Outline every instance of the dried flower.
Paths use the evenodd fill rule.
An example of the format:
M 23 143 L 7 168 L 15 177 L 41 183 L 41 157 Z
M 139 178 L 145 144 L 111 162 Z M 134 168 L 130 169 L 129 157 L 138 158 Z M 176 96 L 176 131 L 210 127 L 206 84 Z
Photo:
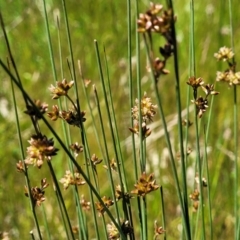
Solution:
M 235 74 L 232 70 L 228 70 L 224 72 L 219 72 L 219 71 L 217 72 L 216 81 L 224 81 L 228 83 L 229 85 L 230 86 L 235 85 L 239 85 L 240 83 L 240 72 L 236 72 Z
M 55 156 L 57 153 L 58 149 L 54 147 L 54 143 L 53 139 L 46 139 L 48 138 L 44 135 L 38 134 L 40 135 L 33 135 L 29 141 L 30 145 L 27 149 L 27 158 L 24 160 L 26 165 L 33 165 L 39 167 L 37 168 L 41 168 L 42 165 L 44 160 L 51 160 L 52 156 Z
M 16 163 L 17 171 L 20 172 L 25 172 L 25 169 L 24 162 L 20 160 L 18 161 L 20 162 Z M 27 167 L 27 166 L 26 165 L 26 167 Z
M 117 170 L 117 164 L 114 158 L 113 158 L 109 161 L 109 165 L 112 171 L 116 172 Z M 102 166 L 106 169 L 108 169 L 108 166 L 106 165 Z
M 154 105 L 151 100 L 151 98 L 147 97 L 146 91 L 145 93 L 144 91 L 144 95 L 141 101 L 141 114 L 143 122 L 152 121 L 152 118 L 155 116 L 156 112 L 157 105 Z M 132 113 L 133 119 L 139 120 L 139 109 L 138 104 L 139 106 L 139 101 L 137 98 L 135 101 L 136 105 L 132 108 Z
M 157 221 L 155 219 L 154 224 L 154 239 L 157 239 L 158 236 L 166 232 L 161 225 L 159 228 Z
M 142 125 L 142 131 L 143 139 L 147 138 L 149 135 L 150 137 L 151 131 L 149 127 L 148 128 L 145 122 L 143 122 Z M 137 120 L 134 121 L 134 126 L 133 128 L 129 128 L 129 129 L 132 133 L 140 135 L 139 134 L 139 124 Z
M 205 84 L 207 85 L 202 85 L 201 87 L 205 93 L 207 98 L 208 96 L 209 95 L 217 95 L 220 93 L 214 90 L 214 85 L 212 84 Z
M 42 202 L 46 201 L 45 200 L 45 195 L 44 197 L 45 191 L 43 190 L 49 186 L 50 185 L 46 182 L 46 178 L 45 178 L 41 180 L 41 185 L 40 189 L 39 187 L 33 187 L 31 188 L 31 192 L 30 192 L 33 202 L 34 206 L 40 206 Z M 25 196 L 29 197 L 29 194 L 28 189 L 25 185 Z
M 48 110 L 48 105 L 47 103 L 43 103 L 39 100 L 35 100 L 35 102 L 34 100 L 35 106 L 27 105 L 27 110 L 26 110 L 23 112 L 31 116 L 32 117 L 33 117 L 37 120 L 41 119 L 43 114 Z
M 47 115 L 52 121 L 56 121 L 59 117 L 59 109 L 57 105 L 53 105 L 52 108 L 52 112 L 48 112 Z
M 159 59 L 161 58 L 156 58 L 153 63 L 153 66 L 155 79 L 158 79 L 162 73 L 163 74 L 165 75 L 170 73 L 166 68 L 165 70 L 166 63 L 166 59 L 162 60 Z
M 195 212 L 198 208 L 199 202 L 199 196 L 200 194 L 198 189 L 195 189 L 193 193 L 189 195 L 189 197 L 192 201 L 193 199 L 193 206 Z
M 64 111 L 65 110 L 61 111 L 59 117 L 66 121 L 68 124 L 73 125 L 79 127 L 81 126 L 81 122 L 85 122 L 86 120 L 85 115 L 85 111 L 83 111 L 81 112 L 81 116 L 79 116 L 77 111 L 74 110 Z
M 208 100 L 206 98 L 201 97 L 197 98 L 194 102 L 194 100 L 191 101 L 196 105 L 197 109 L 197 114 L 199 118 L 201 118 L 203 114 L 206 110 L 208 107 Z
M 228 48 L 224 46 L 225 47 L 221 47 L 218 52 L 219 53 L 215 53 L 214 56 L 218 60 L 228 61 L 233 58 L 234 54 L 231 48 Z
M 114 223 L 112 222 L 109 224 L 107 224 L 108 239 L 120 239 L 120 235 L 118 230 Z M 130 225 L 129 221 L 127 220 L 125 221 L 120 219 L 121 229 L 124 234 L 127 235 L 133 232 L 133 228 Z M 118 222 L 117 219 L 116 222 Z
M 80 203 L 83 210 L 88 211 L 90 210 L 90 205 L 91 205 L 89 201 L 86 201 L 85 197 L 84 199 L 84 195 L 81 195 Z
M 201 77 L 197 78 L 193 76 L 191 77 L 190 77 L 187 83 L 189 85 L 195 90 L 199 87 L 203 85 L 204 83 L 203 79 Z
M 95 155 L 97 154 L 93 154 L 91 158 L 91 161 L 94 166 L 95 166 L 101 163 L 102 161 L 102 159 L 100 159 Z
M 108 198 L 105 196 L 101 198 L 104 203 L 104 205 L 108 208 L 114 204 L 114 203 L 110 198 L 110 197 Z M 100 214 L 104 214 L 105 210 L 103 206 L 100 202 L 96 202 L 95 205 L 96 203 L 96 207 Z
M 79 143 L 77 142 L 75 143 L 70 145 L 70 149 L 74 152 L 75 157 L 76 157 L 80 154 L 79 153 L 83 152 L 83 146 L 79 145 Z
M 150 174 L 148 177 L 144 171 L 140 178 L 138 182 L 134 185 L 135 189 L 131 191 L 132 194 L 136 194 L 143 197 L 147 194 L 158 189 L 160 187 L 156 184 L 156 180 L 153 179 L 153 174 Z
M 187 127 L 191 127 L 193 123 L 189 120 L 185 119 L 182 120 L 182 125 Z
M 52 99 L 57 99 L 62 96 L 66 96 L 68 92 L 69 89 L 73 86 L 74 82 L 75 81 L 70 81 L 69 83 L 65 80 L 67 79 L 62 79 L 64 80 L 60 82 L 57 82 L 57 86 L 56 87 L 52 85 L 51 85 L 49 89 L 53 95 Z
M 84 185 L 86 182 L 80 177 L 80 173 L 78 172 L 71 173 L 71 171 L 67 170 L 63 178 L 62 178 L 58 181 L 63 184 L 65 191 L 69 186 L 70 185 L 78 185 L 76 186 Z
M 150 3 L 150 9 L 145 12 L 147 13 L 142 13 L 139 15 L 139 19 L 137 20 L 138 26 L 138 31 L 141 32 L 154 32 L 159 33 L 163 35 L 167 35 L 167 33 L 171 31 L 172 11 L 171 9 L 170 9 L 166 11 L 162 11 L 163 7 L 162 5 L 158 4 Z M 161 14 L 163 15 L 159 16 L 158 15 L 161 11 L 163 13 Z
M 120 235 L 118 230 L 114 223 L 110 222 L 112 223 L 108 224 L 107 225 L 108 239 L 116 240 L 120 239 Z

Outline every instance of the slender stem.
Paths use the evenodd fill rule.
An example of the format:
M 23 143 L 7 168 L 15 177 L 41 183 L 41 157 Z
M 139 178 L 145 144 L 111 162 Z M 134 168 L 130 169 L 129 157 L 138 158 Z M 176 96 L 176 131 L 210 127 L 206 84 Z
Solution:
M 200 153 L 200 139 L 198 123 L 198 119 L 197 110 L 195 106 L 195 119 L 194 123 L 195 127 L 196 141 L 196 152 L 197 156 L 196 157 L 196 161 L 198 172 L 199 183 L 200 197 L 200 207 L 199 211 L 201 212 L 201 216 L 202 224 L 201 230 L 203 235 L 203 239 L 205 239 L 206 236 L 205 231 L 205 224 L 204 211 L 203 194 L 202 177 L 202 167 Z
M 105 151 L 105 155 L 106 157 L 104 159 L 106 164 L 108 168 L 108 176 L 110 183 L 112 194 L 112 195 L 114 199 L 114 204 L 117 217 L 118 221 L 119 223 L 120 221 L 119 211 L 116 203 L 117 202 L 116 200 L 114 184 L 113 180 L 111 167 L 109 161 L 110 163 L 109 151 L 107 145 L 106 137 L 104 128 L 103 124 L 103 120 L 101 111 L 99 101 L 98 94 L 96 89 L 94 86 L 94 92 L 96 100 L 97 107 L 100 120 L 100 125 L 102 133 L 104 145 Z M 119 166 L 118 167 L 119 169 Z
M 162 217 L 162 224 L 164 231 L 166 228 L 166 221 L 165 210 L 164 201 L 163 188 L 164 187 L 160 186 L 160 199 L 161 203 Z M 168 239 L 167 238 L 166 232 L 164 232 L 164 240 Z
M 72 228 L 69 217 L 64 201 L 63 197 L 61 193 L 61 191 L 59 187 L 59 186 L 54 170 L 50 161 L 47 161 L 48 165 L 53 181 L 55 187 L 58 194 L 59 195 L 61 204 L 62 204 L 65 217 L 66 217 L 69 230 L 70 233 L 73 240 L 75 239 L 74 236 Z
M 235 225 L 234 232 L 235 234 L 235 240 L 239 240 L 238 229 L 239 213 L 238 199 L 239 201 L 238 192 L 238 165 L 238 115 L 237 96 L 237 87 L 238 86 L 234 85 L 233 90 L 233 98 L 234 106 L 233 104 L 234 118 L 234 156 L 235 154 L 234 163 L 234 205 Z M 229 0 L 229 12 L 230 32 L 230 41 L 232 50 L 234 53 L 234 42 L 233 23 L 233 17 L 232 4 L 232 0 Z M 235 61 L 233 57 L 233 62 L 235 65 Z
M 50 54 L 50 58 L 52 67 L 53 75 L 56 82 L 57 77 L 55 64 L 53 55 L 54 56 L 53 52 L 52 43 L 50 35 L 50 33 L 48 19 L 46 7 L 46 3 L 44 2 L 47 0 L 43 0 L 44 15 L 46 30 L 47 31 L 48 45 Z
M 176 81 L 175 83 L 176 95 L 177 108 L 178 116 L 178 131 L 180 147 L 181 161 L 182 178 L 183 184 L 183 190 L 184 212 L 185 217 L 186 221 L 186 231 L 189 238 L 191 238 L 191 231 L 188 207 L 188 202 L 187 183 L 186 170 L 184 152 L 184 142 L 182 126 L 182 120 L 181 113 L 182 109 L 181 105 L 180 84 L 179 70 L 178 63 L 177 41 L 175 26 L 174 14 L 174 10 L 173 5 L 171 0 L 169 0 L 169 9 L 172 9 L 172 18 L 171 25 L 172 33 L 172 37 L 174 48 L 174 65 Z
M 38 221 L 36 214 L 35 207 L 33 203 L 33 200 L 31 192 L 30 180 L 28 174 L 28 170 L 25 163 L 24 158 L 25 160 L 23 144 L 21 133 L 19 118 L 15 93 L 15 92 L 12 79 L 11 81 L 11 86 L 14 110 L 16 122 L 16 126 L 18 135 L 19 144 L 22 158 L 22 162 L 24 169 L 25 182 L 29 193 L 29 198 L 30 208 L 32 212 L 33 216 L 33 217 L 39 238 L 41 240 L 42 238 Z M 8 65 L 9 67 L 9 62 Z
M 169 133 L 167 128 L 167 124 L 163 110 L 162 103 L 161 99 L 156 80 L 154 74 L 153 70 L 153 66 L 151 64 L 151 74 L 152 78 L 153 86 L 155 93 L 157 101 L 158 108 L 160 112 L 160 116 L 161 118 L 164 131 L 164 134 L 169 152 L 171 164 L 172 169 L 175 183 L 176 188 L 180 204 L 182 212 L 183 224 L 185 229 L 187 228 L 187 219 L 185 216 L 185 208 L 183 202 L 180 186 L 177 170 L 174 157 L 171 143 Z M 145 34 L 144 36 L 145 44 L 147 52 L 147 55 L 149 59 L 149 62 L 151 62 L 150 59 L 149 49 L 147 44 L 146 41 Z M 185 231 L 186 235 L 187 240 L 191 240 L 189 231 Z
M 45 208 L 43 203 L 41 206 L 43 214 L 44 223 L 45 229 L 47 233 L 47 236 L 48 240 L 51 240 L 51 237 L 48 224 L 47 222 L 47 218 Z
M 210 188 L 211 190 L 210 183 L 209 171 L 208 162 L 207 149 L 207 145 L 208 139 L 207 138 L 208 136 L 206 132 L 205 136 L 204 151 L 205 149 L 204 156 L 204 161 L 206 165 L 207 182 L 208 201 L 209 209 L 209 215 L 210 231 L 210 239 L 213 240 L 213 230 L 212 213 L 211 196 L 211 193 Z M 210 122 L 210 114 L 209 112 L 208 122 Z M 212 103 L 211 105 L 211 111 L 212 109 Z M 213 98 L 212 101 L 213 103 Z

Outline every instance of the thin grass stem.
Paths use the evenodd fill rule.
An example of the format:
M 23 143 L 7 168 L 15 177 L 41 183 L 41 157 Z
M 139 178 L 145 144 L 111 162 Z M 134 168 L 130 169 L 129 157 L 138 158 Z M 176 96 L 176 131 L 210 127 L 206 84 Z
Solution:
M 16 121 L 16 125 L 18 136 L 19 143 L 21 155 L 22 157 L 22 163 L 24 168 L 24 172 L 25 182 L 28 190 L 29 196 L 30 209 L 31 209 L 33 216 L 34 221 L 37 231 L 40 240 L 42 239 L 42 238 L 38 221 L 36 214 L 35 207 L 33 203 L 33 200 L 31 192 L 30 180 L 28 174 L 28 170 L 25 163 L 24 159 L 25 159 L 24 153 L 23 144 L 21 133 L 19 118 L 18 114 L 17 105 L 14 87 L 13 85 L 13 81 L 11 79 L 11 87 L 12 95 L 14 110 L 15 117 Z M 9 61 L 8 63 L 8 69 L 9 67 Z
M 161 204 L 162 218 L 162 223 L 163 229 L 166 230 L 166 222 L 165 209 L 164 201 L 163 188 L 164 187 L 160 186 L 160 200 Z M 167 238 L 167 234 L 166 231 L 164 233 L 164 240 L 168 239 Z
M 178 121 L 178 132 L 180 148 L 181 162 L 182 177 L 183 185 L 183 193 L 184 213 L 186 221 L 186 231 L 189 238 L 191 238 L 191 231 L 188 207 L 188 200 L 187 183 L 186 170 L 184 152 L 184 142 L 182 124 L 182 118 L 181 113 L 182 109 L 181 104 L 180 83 L 179 71 L 178 62 L 177 41 L 175 26 L 174 13 L 174 9 L 173 4 L 171 0 L 169 0 L 169 6 L 168 6 L 172 11 L 172 18 L 171 25 L 172 33 L 172 37 L 174 49 L 173 48 L 174 60 L 174 68 L 176 81 L 175 83 L 176 101 L 177 105 Z
M 235 236 L 235 240 L 239 239 L 238 231 L 239 211 L 239 206 L 238 200 L 239 202 L 238 191 L 239 186 L 238 173 L 238 114 L 237 95 L 237 87 L 235 84 L 233 87 L 233 109 L 234 115 L 233 117 L 234 121 L 234 125 L 233 129 L 234 133 L 234 179 L 234 207 L 235 223 L 234 232 Z M 233 22 L 233 21 L 232 0 L 228 0 L 229 6 L 229 13 L 230 33 L 230 42 L 233 53 L 234 51 L 234 41 Z M 234 57 L 233 59 L 233 63 L 236 64 Z
M 100 125 L 102 133 L 103 140 L 105 151 L 105 163 L 108 168 L 108 178 L 110 182 L 111 190 L 114 201 L 114 205 L 117 217 L 118 222 L 120 223 L 119 209 L 118 208 L 116 202 L 117 202 L 116 200 L 114 184 L 113 180 L 112 171 L 110 164 L 109 150 L 108 149 L 105 132 L 103 124 L 103 120 L 101 111 L 100 106 L 98 95 L 96 88 L 94 86 L 94 91 L 96 102 L 97 107 L 100 121 Z
M 45 208 L 43 203 L 41 206 L 43 215 L 44 223 L 44 228 L 46 231 L 47 235 L 47 239 L 50 240 L 51 240 L 51 237 L 49 227 L 47 220 L 47 218 Z
M 174 179 L 178 197 L 179 199 L 180 205 L 182 212 L 182 214 L 184 229 L 186 229 L 187 225 L 187 220 L 185 217 L 185 210 L 182 197 L 179 180 L 177 172 L 177 170 L 174 157 L 173 154 L 172 147 L 166 121 L 165 116 L 163 110 L 161 99 L 156 80 L 154 75 L 152 63 L 151 66 L 151 74 L 153 85 L 154 91 L 156 96 L 158 108 L 160 112 L 160 116 L 161 118 L 164 131 L 164 134 L 167 145 L 167 147 L 169 151 L 169 155 L 171 163 L 171 167 L 173 172 Z M 149 53 L 149 49 L 146 40 L 146 36 L 144 35 L 145 48 L 146 48 L 148 59 L 151 64 L 150 54 Z M 189 233 L 190 235 L 189 231 L 185 230 L 186 237 L 189 240 L 191 239 Z

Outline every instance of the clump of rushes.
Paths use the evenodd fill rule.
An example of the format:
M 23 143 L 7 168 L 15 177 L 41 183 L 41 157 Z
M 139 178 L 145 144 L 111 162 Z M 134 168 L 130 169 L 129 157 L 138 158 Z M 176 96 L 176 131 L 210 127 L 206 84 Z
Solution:
M 160 187 L 156 184 L 156 180 L 153 178 L 153 174 L 150 174 L 148 177 L 147 174 L 144 172 L 143 172 L 138 181 L 134 186 L 136 188 L 130 192 L 133 194 L 135 194 L 142 197 L 145 197 L 146 195 L 147 194 L 158 189 Z
M 152 122 L 154 117 L 156 113 L 157 105 L 153 104 L 151 100 L 151 98 L 147 97 L 146 91 L 141 101 L 141 108 L 142 126 L 142 132 L 143 138 L 144 138 L 148 137 L 151 133 L 151 131 L 149 127 L 148 129 L 147 123 Z M 136 105 L 132 108 L 132 116 L 134 121 L 134 125 L 133 128 L 129 128 L 129 129 L 132 133 L 139 134 L 139 111 L 140 113 L 139 106 L 139 101 L 137 98 L 135 101 Z
M 171 29 L 172 13 L 173 15 L 172 9 L 163 10 L 163 6 L 159 4 L 155 4 L 151 2 L 150 7 L 145 13 L 141 13 L 137 22 L 138 24 L 138 32 L 145 34 L 147 34 L 150 46 L 151 54 L 151 64 L 153 68 L 154 72 L 156 82 L 162 74 L 167 74 L 170 72 L 165 68 L 168 58 L 173 54 L 173 43 Z M 161 58 L 153 56 L 152 43 L 152 33 L 159 34 L 165 38 L 166 42 L 164 45 L 159 47 L 159 51 Z
M 204 84 L 204 82 L 202 78 L 201 77 L 197 78 L 193 76 L 191 77 L 190 77 L 187 83 L 189 85 L 193 88 L 193 94 L 194 100 L 192 100 L 192 103 L 194 103 L 196 107 L 198 117 L 201 118 L 202 116 L 206 111 L 208 107 L 208 99 L 209 95 L 217 95 L 220 93 L 214 90 L 214 85 L 212 84 Z M 200 96 L 198 98 L 198 90 L 200 86 L 201 88 L 205 94 L 205 96 L 204 97 Z
M 228 66 L 228 68 L 223 72 L 217 71 L 216 81 L 221 81 L 226 82 L 230 85 L 229 86 L 235 85 L 239 85 L 240 83 L 240 72 L 236 72 L 236 63 L 234 59 L 234 54 L 231 48 L 223 47 L 221 47 L 218 52 L 219 53 L 215 53 L 214 56 L 218 61 L 222 61 L 227 62 Z
M 63 96 L 64 96 L 71 102 L 72 106 L 73 107 L 66 110 L 59 110 L 59 108 L 56 104 L 52 106 L 52 111 L 47 114 L 49 118 L 53 121 L 55 121 L 59 118 L 65 121 L 70 125 L 71 125 L 79 127 L 81 126 L 81 122 L 85 122 L 86 120 L 85 115 L 85 111 L 83 111 L 79 113 L 77 106 L 68 94 L 68 92 L 72 87 L 74 83 L 73 81 L 67 82 L 65 78 L 63 81 L 57 82 L 56 86 L 51 85 L 49 89 L 53 95 L 52 99 L 58 99 Z
M 45 178 L 41 180 L 41 187 L 33 187 L 30 189 L 30 193 L 29 195 L 28 189 L 25 185 L 25 196 L 29 197 L 30 194 L 33 201 L 34 206 L 40 206 L 43 201 L 44 203 L 45 199 L 45 193 L 44 189 L 48 187 L 49 185 L 46 180 L 46 178 Z

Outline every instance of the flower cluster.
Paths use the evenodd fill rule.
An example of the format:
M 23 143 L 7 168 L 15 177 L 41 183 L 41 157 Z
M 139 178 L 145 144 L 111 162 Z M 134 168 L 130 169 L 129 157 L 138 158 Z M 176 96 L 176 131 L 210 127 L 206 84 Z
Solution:
M 79 153 L 83 152 L 83 146 L 79 145 L 79 143 L 77 142 L 75 143 L 70 145 L 70 149 L 74 152 L 75 157 L 76 157 L 80 154 Z
M 101 198 L 104 203 L 104 205 L 108 208 L 114 204 L 113 200 L 112 199 L 111 200 L 109 196 L 108 198 L 105 196 Z M 96 207 L 100 214 L 103 215 L 105 211 L 105 209 L 103 205 L 99 202 L 94 203 L 96 204 Z
M 45 193 L 44 189 L 48 187 L 49 185 L 46 180 L 47 179 L 42 179 L 41 182 L 41 187 L 32 187 L 30 193 L 34 206 L 40 206 L 43 201 L 44 203 L 45 199 Z M 29 193 L 27 188 L 25 185 L 25 196 L 29 197 Z
M 236 64 L 234 58 L 234 54 L 231 48 L 223 47 L 221 47 L 218 52 L 219 53 L 215 53 L 214 56 L 215 58 L 216 56 L 217 60 L 227 62 L 228 64 L 228 69 L 227 69 L 223 72 L 217 71 L 216 76 L 216 81 L 220 81 L 225 82 L 229 84 L 229 86 L 236 85 L 240 85 L 240 72 L 236 72 Z
M 227 61 L 227 62 L 231 60 L 234 56 L 234 54 L 231 48 L 228 48 L 224 46 L 225 47 L 221 47 L 218 52 L 219 53 L 215 53 L 214 56 L 216 59 L 217 57 L 217 60 Z
M 75 104 L 68 94 L 69 89 L 70 90 L 74 83 L 74 81 L 67 82 L 65 78 L 63 81 L 57 82 L 57 86 L 55 86 L 51 85 L 50 90 L 53 96 L 52 99 L 57 99 L 63 96 L 64 96 L 70 101 L 72 105 L 72 110 L 71 108 L 67 110 L 59 110 L 59 108 L 56 104 L 52 106 L 52 111 L 47 114 L 49 118 L 53 121 L 55 121 L 59 118 L 65 121 L 70 125 L 81 127 L 82 122 L 86 121 L 85 115 L 85 111 L 78 111 L 77 105 Z
M 158 57 L 154 57 L 151 51 L 151 62 L 154 73 L 155 79 L 157 81 L 161 74 L 168 74 L 169 72 L 165 67 L 168 58 L 172 55 L 174 48 L 174 42 L 172 36 L 172 26 L 176 19 L 173 15 L 173 9 L 163 10 L 163 6 L 159 4 L 155 4 L 151 2 L 150 7 L 145 13 L 141 13 L 137 21 L 138 27 L 138 31 L 144 34 L 147 33 L 148 37 L 149 37 L 150 49 L 152 49 L 152 38 L 151 34 L 154 33 L 159 34 L 165 38 L 166 42 L 163 46 L 159 47 L 159 52 L 162 57 L 162 60 Z
M 54 143 L 53 139 L 46 139 L 48 138 L 44 135 L 39 134 L 37 135 L 33 135 L 29 141 L 30 145 L 27 149 L 27 157 L 24 161 L 26 165 L 33 165 L 39 167 L 37 168 L 41 168 L 42 164 L 43 164 L 44 160 L 51 160 L 53 156 L 55 156 L 57 153 L 58 149 L 54 147 Z
M 108 239 L 116 240 L 120 239 L 120 235 L 118 230 L 114 223 L 112 222 L 109 224 L 107 224 Z M 133 232 L 133 229 L 130 224 L 129 221 L 124 221 L 120 220 L 121 228 L 122 232 L 126 235 L 127 235 Z
M 147 194 L 158 189 L 160 187 L 156 184 L 156 180 L 153 179 L 153 174 L 150 174 L 148 177 L 144 171 L 140 178 L 138 182 L 134 185 L 135 189 L 131 191 L 132 194 L 136 194 L 143 197 Z
M 74 81 L 67 82 L 66 78 L 65 80 L 64 78 L 63 81 L 59 82 L 57 82 L 57 86 L 55 86 L 51 85 L 49 89 L 53 95 L 52 99 L 57 99 L 62 96 L 66 96 L 68 94 L 68 90 L 73 86 L 74 82 Z
M 34 102 L 35 106 L 29 105 L 27 105 L 27 110 L 24 111 L 24 113 L 25 113 L 32 117 L 36 120 L 37 120 L 41 119 L 43 114 L 47 112 L 48 108 L 48 104 L 47 103 L 43 103 L 39 100 L 35 100 Z
M 83 210 L 85 211 L 89 211 L 90 209 L 90 205 L 91 205 L 89 201 L 87 201 L 84 197 L 84 195 L 82 195 L 80 199 L 80 203 Z
M 85 111 L 83 111 L 80 113 L 80 117 L 79 115 L 75 108 L 67 111 L 64 110 L 60 111 L 57 105 L 53 105 L 52 107 L 52 111 L 47 114 L 49 118 L 53 121 L 55 121 L 59 118 L 60 118 L 65 121 L 70 125 L 73 125 L 79 127 L 81 126 L 81 122 L 85 122 L 86 120 L 85 115 Z
M 86 183 L 81 177 L 79 172 L 76 172 L 72 173 L 71 171 L 67 170 L 63 178 L 62 178 L 58 181 L 63 184 L 65 190 L 68 189 L 69 185 L 78 185 L 76 186 L 84 185 Z
M 115 193 L 116 201 L 118 201 L 123 198 L 125 201 L 129 202 L 129 200 L 133 197 L 127 192 L 123 192 L 120 185 L 117 185 L 115 189 Z
M 163 10 L 163 6 L 159 4 L 155 4 L 151 2 L 150 5 L 150 9 L 148 9 L 145 13 L 141 13 L 137 22 L 138 26 L 138 31 L 141 32 L 152 32 L 161 33 L 163 36 L 171 30 L 172 12 L 170 8 L 167 12 Z M 161 16 L 158 15 L 161 13 Z
M 194 103 L 196 107 L 198 117 L 201 118 L 203 114 L 204 113 L 205 113 L 208 107 L 208 97 L 211 95 L 216 95 L 220 93 L 214 90 L 214 85 L 212 84 L 204 84 L 204 82 L 202 78 L 197 78 L 193 76 L 194 77 L 190 77 L 187 83 L 189 85 L 193 88 L 193 92 L 194 100 L 192 100 L 192 103 Z M 200 86 L 201 88 L 205 94 L 205 97 L 198 97 L 198 89 Z
M 197 186 L 194 190 L 189 196 L 189 197 L 193 202 L 193 208 L 194 212 L 196 212 L 198 208 L 199 204 L 199 198 L 200 194 L 199 187 L 200 182 L 199 184 L 199 178 L 198 174 L 196 174 L 195 181 L 197 185 Z M 205 178 L 202 178 L 202 182 L 201 183 L 203 187 L 207 187 L 207 182 Z
M 161 225 L 159 228 L 157 221 L 155 221 L 154 224 L 154 239 L 157 239 L 158 236 L 161 235 L 166 232 Z
M 136 105 L 132 108 L 132 116 L 134 121 L 134 125 L 133 128 L 129 128 L 129 129 L 132 133 L 139 134 L 139 113 L 141 114 L 142 122 L 142 134 L 143 138 L 144 138 L 148 137 L 151 133 L 151 130 L 147 127 L 147 123 L 152 121 L 156 113 L 157 105 L 153 104 L 151 100 L 151 98 L 147 97 L 147 96 L 146 92 L 145 92 L 140 104 L 141 108 L 139 111 L 139 101 L 137 98 L 135 101 Z

